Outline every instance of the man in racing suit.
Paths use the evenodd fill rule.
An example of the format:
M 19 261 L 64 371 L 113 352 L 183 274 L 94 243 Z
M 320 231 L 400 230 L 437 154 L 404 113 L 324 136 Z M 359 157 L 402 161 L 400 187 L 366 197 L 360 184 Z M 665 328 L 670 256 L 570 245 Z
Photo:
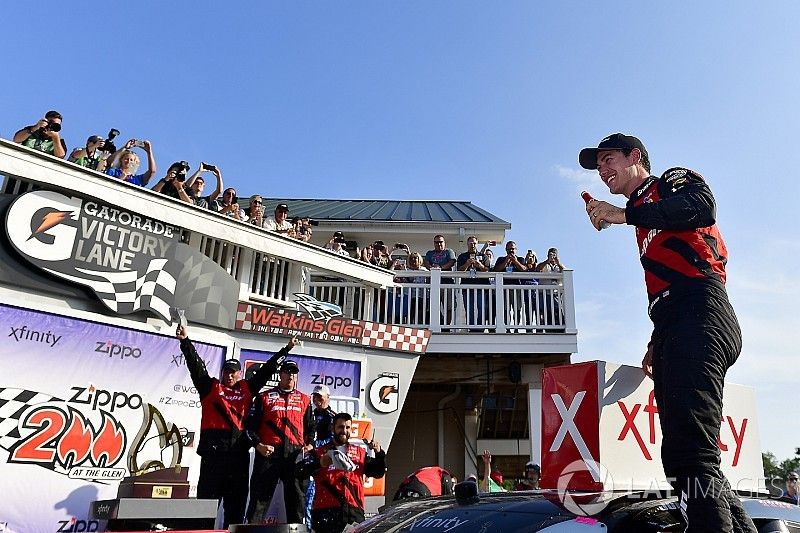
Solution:
M 671 168 L 659 178 L 650 175 L 650 162 L 645 148 L 638 138 L 617 133 L 604 138 L 596 148 L 587 148 L 580 151 L 579 160 L 583 168 L 598 170 L 601 178 L 613 194 L 621 194 L 629 199 L 624 209 L 602 201 L 590 200 L 586 207 L 591 223 L 599 230 L 611 223 L 634 225 L 650 304 L 649 313 L 655 327 L 641 366 L 652 377 L 663 438 L 661 454 L 665 473 L 681 498 L 681 508 L 691 532 L 757 531 L 720 469 L 719 435 L 725 374 L 741 352 L 741 331 L 725 290 L 727 250 L 715 222 L 715 200 L 708 186 L 699 174 L 684 168 Z
M 249 432 L 256 439 L 257 445 L 250 486 L 250 501 L 247 512 L 248 523 L 263 523 L 279 479 L 283 484 L 286 517 L 287 523 L 302 523 L 304 512 L 304 492 L 299 481 L 295 476 L 295 463 L 299 454 L 313 449 L 314 435 L 314 422 L 310 397 L 296 389 L 299 367 L 295 361 L 287 360 L 280 366 L 279 384 L 275 387 L 268 389 L 255 399 L 248 423 Z
M 325 445 L 315 448 L 297 468 L 299 478 L 313 473 L 316 489 L 312 510 L 312 524 L 314 533 L 340 533 L 348 524 L 364 522 L 364 498 L 363 477 L 382 478 L 386 472 L 385 453 L 374 439 L 366 444 L 375 456 L 370 455 L 364 445 L 350 443 L 352 417 L 347 413 L 337 413 L 333 419 L 333 440 Z
M 246 416 L 254 397 L 273 375 L 290 350 L 299 343 L 297 336 L 293 338 L 249 379 L 242 379 L 240 361 L 229 358 L 223 365 L 222 380 L 209 376 L 205 363 L 199 356 L 188 335 L 187 326 L 178 326 L 176 333 L 190 375 L 201 401 L 201 428 L 197 452 L 201 457 L 197 494 L 198 498 L 218 499 L 224 503 L 224 527 L 243 523 L 248 492 L 249 450 L 253 444 L 245 431 Z

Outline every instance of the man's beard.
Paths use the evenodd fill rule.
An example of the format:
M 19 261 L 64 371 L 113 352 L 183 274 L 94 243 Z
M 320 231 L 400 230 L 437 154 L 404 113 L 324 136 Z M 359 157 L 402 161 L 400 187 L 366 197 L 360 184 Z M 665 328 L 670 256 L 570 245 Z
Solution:
M 340 434 L 338 433 L 334 435 L 334 440 L 337 445 L 343 445 L 347 444 L 349 439 L 348 438 L 346 434 Z

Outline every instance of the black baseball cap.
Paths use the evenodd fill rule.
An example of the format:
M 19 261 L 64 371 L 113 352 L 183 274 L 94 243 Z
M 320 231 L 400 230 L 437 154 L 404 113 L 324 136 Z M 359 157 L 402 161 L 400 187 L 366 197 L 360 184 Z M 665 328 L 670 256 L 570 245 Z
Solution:
M 643 144 L 638 138 L 620 133 L 614 133 L 601 140 L 597 148 L 585 148 L 580 151 L 579 156 L 579 163 L 584 169 L 597 170 L 597 152 L 605 150 L 628 150 L 637 148 L 641 151 L 644 158 L 649 158 L 646 150 Z
M 241 370 L 241 366 L 240 362 L 236 359 L 227 359 L 223 365 L 223 370 L 226 370 L 237 371 Z
M 295 361 L 291 360 L 287 360 L 283 362 L 280 368 L 281 373 L 282 372 L 295 373 L 299 373 L 299 369 L 298 365 Z
M 288 213 L 289 209 L 288 205 L 284 203 L 281 203 L 276 206 L 275 210 L 286 210 Z
M 98 142 L 103 140 L 103 138 L 101 136 L 97 135 L 92 135 L 87 139 L 87 143 L 93 143 Z

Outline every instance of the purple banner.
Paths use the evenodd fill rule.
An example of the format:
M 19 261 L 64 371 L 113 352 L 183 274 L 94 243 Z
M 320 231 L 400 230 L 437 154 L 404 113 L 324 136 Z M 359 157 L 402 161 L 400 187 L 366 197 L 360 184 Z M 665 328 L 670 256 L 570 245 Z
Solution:
M 292 352 L 288 358 L 297 362 L 300 370 L 297 388 L 307 394 L 311 394 L 315 386 L 321 384 L 327 385 L 331 391 L 331 396 L 341 397 L 358 398 L 360 391 L 360 385 L 361 363 L 356 361 L 346 361 L 301 355 Z M 240 357 L 247 377 L 258 368 L 259 364 L 268 360 L 275 352 L 268 352 L 242 349 Z M 276 373 L 273 381 L 267 386 L 273 386 L 277 384 L 278 377 Z
M 90 501 L 115 498 L 119 481 L 152 461 L 169 468 L 179 464 L 189 468 L 189 483 L 196 482 L 199 459 L 195 453 L 201 412 L 199 399 L 174 336 L 156 334 L 0 304 L 0 328 L 5 336 L 0 346 L 0 479 L 15 490 L 6 493 L 0 511 L 0 531 L 96 531 L 99 524 L 88 516 Z M 225 348 L 196 342 L 197 351 L 210 369 L 220 369 L 225 357 Z M 76 529 L 66 529 L 72 523 Z

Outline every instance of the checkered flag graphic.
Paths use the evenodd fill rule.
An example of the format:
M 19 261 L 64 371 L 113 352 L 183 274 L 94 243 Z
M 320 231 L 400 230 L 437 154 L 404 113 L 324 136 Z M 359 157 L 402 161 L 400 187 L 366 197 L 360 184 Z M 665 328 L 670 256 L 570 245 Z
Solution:
M 29 390 L 16 388 L 0 388 L 0 447 L 6 450 L 10 450 L 14 444 L 16 444 L 21 436 L 18 427 L 20 418 L 27 408 L 31 406 L 47 402 L 57 402 L 62 400 L 47 394 Z
M 169 309 L 173 303 L 177 276 L 181 269 L 181 264 L 165 259 L 151 259 L 144 273 L 140 275 L 138 271 L 134 270 L 123 272 L 105 272 L 80 268 L 74 269 L 87 277 L 74 276 L 61 272 L 52 272 L 57 275 L 83 285 L 89 284 L 98 297 L 112 310 L 120 314 L 128 314 L 141 310 L 150 310 L 158 314 L 166 321 L 170 321 Z
M 308 314 L 315 320 L 326 320 L 333 317 L 342 316 L 341 308 L 337 305 L 327 302 L 320 301 L 310 295 L 302 293 L 294 293 L 295 297 L 295 302 L 300 310 Z
M 430 336 L 430 331 L 426 329 L 419 329 L 379 323 L 366 322 L 363 333 L 362 344 L 368 346 L 383 349 L 395 350 L 414 353 L 425 353 L 428 340 Z
M 180 244 L 171 248 L 169 259 L 181 265 L 181 271 L 177 277 L 179 290 L 175 292 L 174 306 L 185 311 L 188 319 L 212 323 L 224 328 L 233 327 L 234 325 L 240 287 L 238 281 L 224 269 L 201 253 L 187 245 Z

